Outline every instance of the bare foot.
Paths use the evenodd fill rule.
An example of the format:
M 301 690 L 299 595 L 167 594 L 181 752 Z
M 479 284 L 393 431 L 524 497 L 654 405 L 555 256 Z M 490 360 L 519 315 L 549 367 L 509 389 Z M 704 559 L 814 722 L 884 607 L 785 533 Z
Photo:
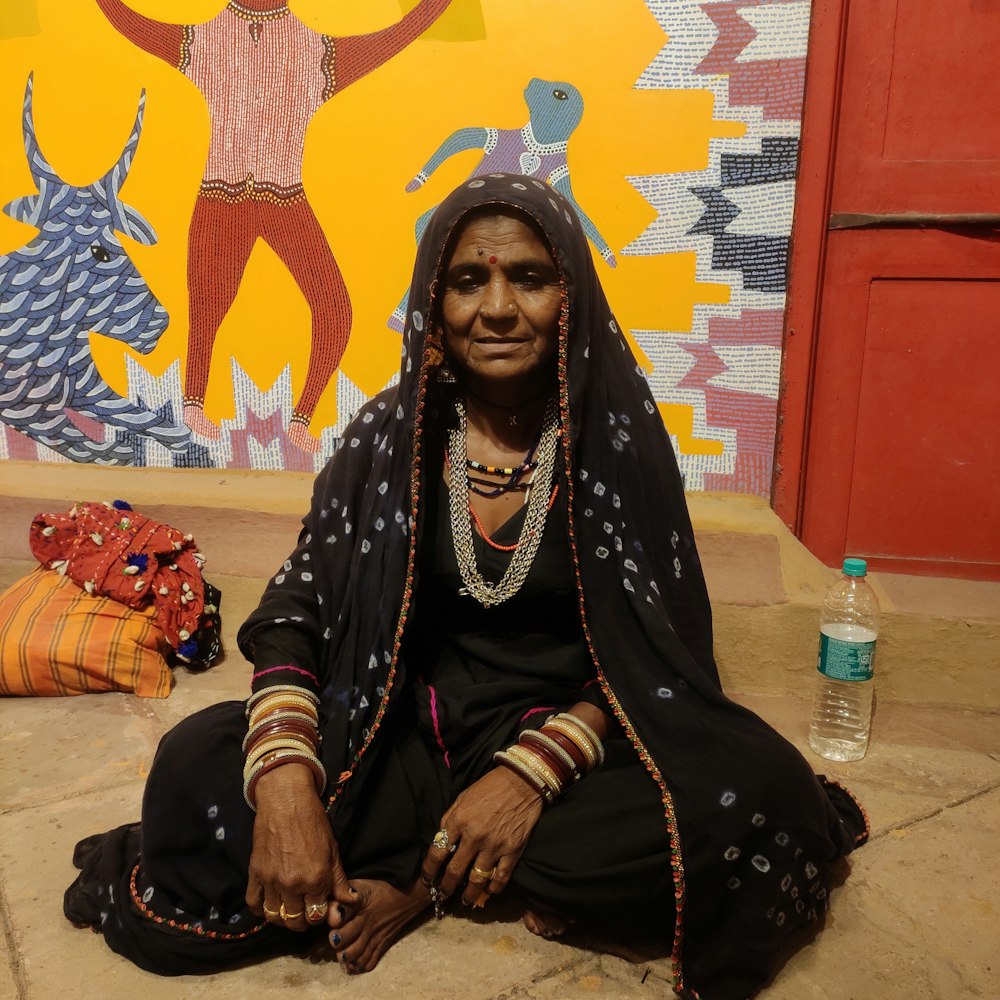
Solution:
M 529 931 L 544 938 L 548 939 L 562 935 L 568 927 L 570 922 L 551 911 L 528 908 L 524 911 L 523 920 L 524 924 Z
M 307 426 L 298 421 L 292 421 L 289 426 L 287 433 L 288 440 L 292 445 L 301 450 L 310 453 L 315 453 L 319 451 L 321 446 L 320 440 L 312 435 L 308 430 Z
M 206 417 L 201 406 L 193 403 L 188 403 L 183 406 L 183 418 L 185 423 L 191 431 L 203 438 L 214 440 L 220 439 L 221 434 L 219 428 Z
M 407 890 L 398 890 L 384 881 L 353 879 L 350 884 L 358 891 L 358 902 L 350 907 L 330 907 L 328 922 L 331 928 L 329 939 L 338 959 L 350 973 L 370 972 L 374 968 L 384 954 L 416 916 L 431 904 L 427 888 L 418 879 Z

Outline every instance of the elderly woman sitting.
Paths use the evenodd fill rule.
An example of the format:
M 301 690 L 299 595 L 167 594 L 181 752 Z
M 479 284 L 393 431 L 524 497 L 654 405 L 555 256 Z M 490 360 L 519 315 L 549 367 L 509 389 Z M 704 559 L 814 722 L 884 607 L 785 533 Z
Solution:
M 495 175 L 466 182 L 440 206 L 420 245 L 410 293 L 400 381 L 362 408 L 317 483 L 298 546 L 272 580 L 239 639 L 255 670 L 249 701 L 218 705 L 185 721 L 165 737 L 153 762 L 140 823 L 81 842 L 75 861 L 84 870 L 67 895 L 67 916 L 100 928 L 110 946 L 144 968 L 167 974 L 203 971 L 299 947 L 321 926 L 348 971 L 367 972 L 422 910 L 442 917 L 458 900 L 478 907 L 513 886 L 525 900 L 525 924 L 537 934 L 558 935 L 571 920 L 600 931 L 659 939 L 672 951 L 678 994 L 712 999 L 747 998 L 765 981 L 771 956 L 792 930 L 815 922 L 827 907 L 827 869 L 867 836 L 862 812 L 842 789 L 815 776 L 799 754 L 759 718 L 724 697 L 713 660 L 710 610 L 673 451 L 647 384 L 610 312 L 574 211 L 555 190 L 528 177 Z

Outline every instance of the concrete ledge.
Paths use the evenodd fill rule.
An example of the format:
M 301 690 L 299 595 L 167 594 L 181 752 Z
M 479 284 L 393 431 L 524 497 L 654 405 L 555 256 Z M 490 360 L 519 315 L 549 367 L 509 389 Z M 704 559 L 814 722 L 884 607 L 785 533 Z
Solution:
M 749 692 L 811 695 L 815 671 L 819 611 L 824 591 L 838 575 L 811 554 L 762 499 L 728 494 L 692 494 L 688 499 L 714 609 L 716 650 L 724 686 L 733 693 Z M 877 688 L 880 698 L 931 705 L 948 705 L 990 710 L 1000 709 L 1000 583 L 907 576 L 875 572 L 869 577 L 880 599 L 882 620 L 876 666 Z
M 204 469 L 143 469 L 91 466 L 68 462 L 52 463 L 21 461 L 3 461 L 0 465 L 3 478 L 0 494 L 9 498 L 56 497 L 66 508 L 78 500 L 125 499 L 140 509 L 153 503 L 182 507 L 190 505 L 260 512 L 292 514 L 300 517 L 308 509 L 314 475 L 310 473 Z
M 688 499 L 715 614 L 717 655 L 726 690 L 772 694 L 808 694 L 813 689 L 820 599 L 837 572 L 823 565 L 797 540 L 763 499 L 729 494 L 691 494 Z M 24 479 L 14 475 L 22 491 L 0 495 L 0 558 L 29 566 L 28 525 L 37 512 L 65 510 L 77 499 L 125 497 L 141 511 L 193 534 L 207 558 L 206 576 L 257 579 L 256 593 L 295 544 L 310 494 L 312 475 L 274 473 L 230 474 L 213 470 L 123 470 L 6 462 L 4 468 L 23 465 Z M 1000 710 L 1000 584 L 874 573 L 870 576 L 884 611 L 877 666 L 879 696 L 907 702 Z M 224 618 L 238 613 L 231 605 L 223 605 Z

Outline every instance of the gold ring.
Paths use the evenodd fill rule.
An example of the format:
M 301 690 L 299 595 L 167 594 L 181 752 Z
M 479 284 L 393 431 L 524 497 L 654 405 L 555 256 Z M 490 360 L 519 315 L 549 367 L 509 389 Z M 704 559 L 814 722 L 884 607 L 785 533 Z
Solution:
M 297 919 L 303 915 L 302 911 L 295 913 L 289 913 L 286 911 L 284 903 L 282 903 L 279 908 L 280 919 L 284 921 Z
M 280 911 L 276 911 L 270 910 L 263 904 L 263 911 L 266 917 L 276 918 L 281 916 Z
M 306 907 L 307 920 L 312 921 L 318 921 L 323 919 L 326 915 L 328 911 L 328 902 L 325 901 L 321 903 L 308 904 Z
M 485 871 L 473 865 L 471 872 L 476 875 L 485 882 L 489 882 L 495 877 L 497 870 L 497 866 L 494 866 L 490 871 Z

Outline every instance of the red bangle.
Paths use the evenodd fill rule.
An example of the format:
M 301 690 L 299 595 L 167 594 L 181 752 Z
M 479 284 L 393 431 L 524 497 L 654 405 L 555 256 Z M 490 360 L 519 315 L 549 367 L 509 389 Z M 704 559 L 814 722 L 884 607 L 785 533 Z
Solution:
M 560 761 L 562 771 L 567 772 L 571 779 L 575 780 L 581 776 L 579 768 L 574 759 L 558 744 L 547 735 L 539 730 L 528 729 L 522 732 L 519 741 L 522 745 L 541 746 L 552 756 L 556 757 Z
M 558 759 L 550 750 L 539 743 L 532 741 L 530 745 L 522 742 L 518 743 L 522 748 L 537 758 L 554 773 L 559 785 L 559 791 L 564 791 L 571 782 L 572 775 L 566 767 L 565 763 Z
M 248 735 L 244 742 L 244 751 L 248 756 L 253 748 L 265 739 L 273 735 L 286 733 L 301 736 L 311 743 L 314 751 L 316 750 L 319 742 L 317 728 L 304 720 L 284 719 L 266 723 Z
M 582 775 L 587 775 L 590 769 L 589 762 L 580 747 L 561 731 L 543 725 L 539 731 L 550 738 L 565 751 L 575 762 L 578 772 Z

